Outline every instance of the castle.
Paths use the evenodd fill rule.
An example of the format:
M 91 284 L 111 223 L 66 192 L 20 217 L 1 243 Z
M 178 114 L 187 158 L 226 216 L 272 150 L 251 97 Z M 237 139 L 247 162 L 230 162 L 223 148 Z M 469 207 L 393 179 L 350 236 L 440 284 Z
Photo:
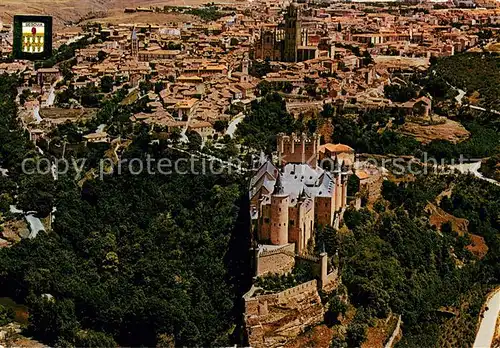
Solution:
M 319 135 L 294 134 L 288 135 L 281 133 L 277 137 L 277 162 L 267 161 L 262 163 L 251 180 L 249 196 L 250 200 L 250 211 L 254 241 L 253 253 L 254 283 L 251 288 L 243 297 L 245 306 L 244 319 L 246 337 L 249 345 L 255 347 L 281 347 L 291 338 L 324 321 L 325 307 L 321 301 L 320 292 L 329 293 L 336 289 L 341 281 L 337 261 L 338 255 L 331 257 L 323 250 L 317 257 L 309 251 L 313 245 L 315 225 L 324 225 L 337 226 L 347 205 L 347 183 L 350 172 L 347 165 L 351 165 L 354 160 L 354 152 L 350 147 L 339 144 L 327 144 L 320 146 Z M 275 274 L 281 275 L 292 273 L 297 266 L 306 266 L 310 269 L 309 280 L 275 293 L 258 282 L 259 278 Z
M 297 4 L 293 3 L 288 6 L 287 11 L 284 17 L 284 28 L 276 28 L 273 30 L 263 30 L 259 39 L 255 44 L 252 51 L 254 59 L 268 59 L 273 61 L 298 62 L 316 58 L 318 52 L 316 47 L 311 47 L 307 46 L 308 42 L 308 30 L 301 27 L 300 10 Z
M 320 150 L 319 135 L 309 137 L 304 134 L 299 135 L 291 133 L 292 135 L 279 134 L 277 142 L 278 161 L 276 166 L 270 161 L 263 163 L 251 180 L 250 187 L 250 210 L 254 235 L 257 242 L 264 245 L 266 250 L 271 250 L 278 246 L 293 245 L 294 252 L 300 255 L 306 253 L 310 242 L 314 234 L 314 224 L 334 226 L 339 222 L 343 210 L 347 204 L 347 182 L 350 172 L 345 164 L 340 162 L 337 157 L 324 159 L 321 161 L 329 160 L 331 171 L 324 170 L 319 161 Z

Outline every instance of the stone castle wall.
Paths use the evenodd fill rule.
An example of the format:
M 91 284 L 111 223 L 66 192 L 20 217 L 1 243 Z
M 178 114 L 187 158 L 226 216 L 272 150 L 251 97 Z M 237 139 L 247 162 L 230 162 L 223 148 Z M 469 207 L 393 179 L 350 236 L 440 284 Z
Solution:
M 273 294 L 252 296 L 257 288 L 252 288 L 248 294 L 244 296 L 245 302 L 245 323 L 249 346 L 256 347 L 268 347 L 272 348 L 281 346 L 288 341 L 296 337 L 310 327 L 323 321 L 324 317 L 324 308 L 319 297 L 317 280 L 313 280 L 281 292 Z
M 268 273 L 272 273 L 283 274 L 291 272 L 295 264 L 294 244 L 289 244 L 274 250 L 261 252 L 258 256 L 258 260 L 257 264 L 258 266 L 256 270 L 256 276 L 260 276 Z

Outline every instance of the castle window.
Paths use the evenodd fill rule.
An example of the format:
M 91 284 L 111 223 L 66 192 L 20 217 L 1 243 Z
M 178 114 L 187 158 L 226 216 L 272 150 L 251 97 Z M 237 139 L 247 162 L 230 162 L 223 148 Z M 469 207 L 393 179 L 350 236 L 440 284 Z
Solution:
M 280 213 L 281 212 L 281 208 L 279 208 Z
M 290 220 L 289 223 L 289 224 L 293 226 L 294 224 L 294 220 Z
M 268 224 L 270 220 L 268 219 L 270 218 L 264 218 L 264 223 Z

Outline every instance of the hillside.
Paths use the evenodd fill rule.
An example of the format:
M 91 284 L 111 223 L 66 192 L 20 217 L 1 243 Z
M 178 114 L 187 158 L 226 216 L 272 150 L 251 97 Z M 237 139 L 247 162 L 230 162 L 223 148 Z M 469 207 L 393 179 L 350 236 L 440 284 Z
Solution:
M 159 1 L 137 0 L 31 0 L 3 0 L 0 4 L 0 18 L 4 23 L 11 23 L 14 14 L 40 14 L 53 16 L 56 30 L 68 24 L 83 21 L 87 19 L 98 19 L 105 22 L 116 23 L 123 23 L 124 21 L 135 22 L 141 22 L 150 21 L 164 23 L 173 21 L 179 17 L 189 18 L 189 16 L 145 13 L 124 14 L 124 8 L 128 7 L 151 6 L 155 6 L 162 7 L 166 5 L 187 6 L 201 5 L 207 1 L 199 0 L 179 0 Z M 220 3 L 234 3 L 235 1 L 228 0 L 218 1 Z

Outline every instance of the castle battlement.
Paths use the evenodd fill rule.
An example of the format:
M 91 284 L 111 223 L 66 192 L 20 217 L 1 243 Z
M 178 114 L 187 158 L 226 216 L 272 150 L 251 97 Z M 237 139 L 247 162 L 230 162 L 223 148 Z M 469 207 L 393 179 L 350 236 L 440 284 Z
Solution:
M 298 143 L 312 143 L 317 140 L 319 140 L 319 135 L 314 133 L 312 137 L 307 136 L 305 133 L 298 134 L 294 133 L 291 133 L 291 135 L 287 135 L 284 133 L 279 133 L 278 136 L 278 142 L 289 143 L 293 142 Z
M 259 252 L 259 257 L 263 257 L 282 253 L 294 257 L 295 255 L 294 248 L 295 248 L 294 244 L 288 244 L 281 247 L 271 250 L 263 250 Z
M 296 255 L 297 258 L 302 259 L 308 261 L 315 262 L 319 262 L 320 258 L 314 256 L 308 255 Z
M 311 137 L 304 133 L 299 134 L 293 133 L 290 136 L 283 133 L 278 133 L 277 139 L 278 164 L 281 165 L 288 163 L 308 164 L 314 168 L 318 165 L 319 155 L 320 138 L 318 134 L 313 134 Z

